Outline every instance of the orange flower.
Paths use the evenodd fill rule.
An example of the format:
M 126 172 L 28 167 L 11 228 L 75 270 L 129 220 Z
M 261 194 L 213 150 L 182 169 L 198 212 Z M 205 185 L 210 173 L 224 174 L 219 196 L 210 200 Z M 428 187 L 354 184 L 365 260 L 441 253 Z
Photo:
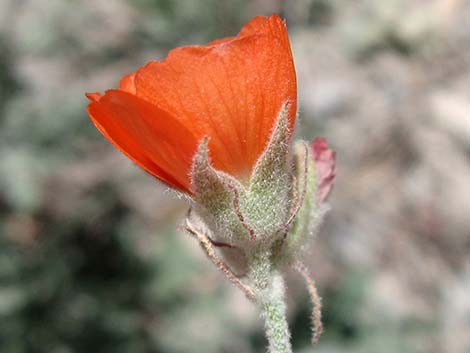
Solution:
M 142 168 L 170 186 L 190 194 L 190 168 L 199 142 L 205 137 L 209 137 L 209 149 L 214 167 L 243 180 L 249 176 L 255 163 L 264 150 L 282 106 L 289 102 L 289 121 L 291 130 L 294 124 L 296 111 L 296 76 L 285 23 L 276 14 L 269 17 L 257 17 L 244 26 L 237 36 L 214 41 L 204 46 L 190 46 L 173 49 L 163 61 L 153 61 L 121 79 L 118 89 L 109 90 L 103 95 L 96 93 L 86 94 L 91 101 L 88 107 L 88 112 L 94 124 L 115 146 Z

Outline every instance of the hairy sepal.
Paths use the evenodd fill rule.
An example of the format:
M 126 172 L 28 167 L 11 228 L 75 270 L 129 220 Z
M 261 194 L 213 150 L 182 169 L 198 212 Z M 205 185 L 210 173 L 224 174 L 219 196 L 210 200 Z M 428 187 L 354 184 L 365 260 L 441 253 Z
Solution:
M 267 147 L 256 163 L 248 186 L 241 198 L 241 209 L 246 219 L 246 221 L 254 231 L 258 240 L 270 245 L 283 235 L 281 231 L 289 216 L 289 212 L 291 197 L 292 178 L 288 161 L 289 142 L 291 133 L 288 122 L 288 104 L 285 104 L 280 112 Z
M 283 244 L 282 253 L 280 257 L 285 263 L 291 263 L 297 260 L 302 254 L 315 235 L 318 227 L 323 217 L 327 210 L 327 206 L 320 202 L 318 195 L 318 185 L 314 159 L 311 150 L 304 141 L 299 141 L 294 145 L 295 164 L 294 166 L 297 184 L 297 195 L 303 195 L 302 204 L 290 229 L 286 237 L 285 244 Z
M 191 172 L 191 186 L 194 202 L 193 209 L 200 219 L 211 232 L 214 236 L 216 240 L 229 242 L 231 245 L 244 246 L 249 238 L 248 232 L 242 224 L 234 206 L 236 202 L 236 197 L 243 192 L 243 186 L 235 179 L 229 175 L 213 168 L 210 160 L 208 146 L 208 138 L 202 140 L 194 157 Z

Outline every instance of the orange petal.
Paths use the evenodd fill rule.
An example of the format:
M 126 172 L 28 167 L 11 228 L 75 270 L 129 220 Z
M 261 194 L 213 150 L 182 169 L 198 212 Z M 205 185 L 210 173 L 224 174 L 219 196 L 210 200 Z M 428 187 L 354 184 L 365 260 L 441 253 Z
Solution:
M 189 173 L 193 155 L 197 146 L 197 141 L 192 133 L 176 120 L 171 115 L 133 95 L 119 90 L 110 90 L 98 101 L 92 102 L 88 107 L 88 113 L 96 126 L 117 148 L 141 167 L 156 177 L 173 187 L 185 192 L 189 193 Z
M 119 85 L 119 89 L 124 91 L 135 95 L 136 93 L 135 80 L 135 73 L 131 73 L 126 75 L 120 80 Z
M 286 102 L 290 103 L 289 117 L 292 128 L 294 123 L 296 110 L 296 76 L 285 24 L 276 14 L 268 18 L 257 17 L 243 28 L 238 36 L 213 42 L 206 46 L 191 46 L 179 48 L 171 51 L 166 59 L 160 62 L 151 62 L 137 72 L 134 79 L 136 95 L 173 115 L 198 138 L 210 136 L 209 148 L 215 167 L 236 176 L 248 175 L 257 159 L 264 150 L 281 107 Z
M 99 101 L 102 95 L 99 93 L 96 92 L 92 93 L 86 93 L 85 95 L 90 101 L 95 102 Z

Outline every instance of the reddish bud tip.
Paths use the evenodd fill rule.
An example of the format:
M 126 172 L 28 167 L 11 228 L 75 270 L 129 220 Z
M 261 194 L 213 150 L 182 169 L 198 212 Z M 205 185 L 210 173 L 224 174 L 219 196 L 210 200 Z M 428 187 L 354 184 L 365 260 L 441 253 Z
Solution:
M 313 158 L 314 158 L 318 184 L 318 199 L 320 203 L 324 201 L 328 195 L 332 188 L 336 174 L 335 168 L 336 164 L 336 155 L 335 151 L 331 150 L 328 145 L 326 139 L 322 138 L 316 138 L 311 142 L 310 146 L 313 153 Z

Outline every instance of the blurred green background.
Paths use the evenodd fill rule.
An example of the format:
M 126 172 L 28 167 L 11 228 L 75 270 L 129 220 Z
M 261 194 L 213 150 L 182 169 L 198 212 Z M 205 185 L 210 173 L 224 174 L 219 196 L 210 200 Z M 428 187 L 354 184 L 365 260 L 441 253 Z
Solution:
M 316 349 L 309 345 L 309 305 L 306 291 L 295 273 L 288 274 L 289 316 L 296 353 L 470 353 L 470 1 L 466 0 L 329 0 L 231 0 L 131 0 L 0 0 L 0 353 L 162 353 L 237 353 L 264 352 L 266 344 L 257 310 L 207 262 L 192 239 L 176 230 L 186 211 L 187 204 L 142 172 L 103 139 L 87 117 L 85 93 L 115 87 L 121 76 L 150 60 L 163 58 L 171 47 L 199 43 L 234 34 L 254 15 L 278 13 L 287 20 L 298 75 L 300 110 L 297 132 L 301 137 L 326 136 L 338 154 L 338 177 L 330 202 L 332 208 L 307 259 L 323 297 L 325 333 Z

